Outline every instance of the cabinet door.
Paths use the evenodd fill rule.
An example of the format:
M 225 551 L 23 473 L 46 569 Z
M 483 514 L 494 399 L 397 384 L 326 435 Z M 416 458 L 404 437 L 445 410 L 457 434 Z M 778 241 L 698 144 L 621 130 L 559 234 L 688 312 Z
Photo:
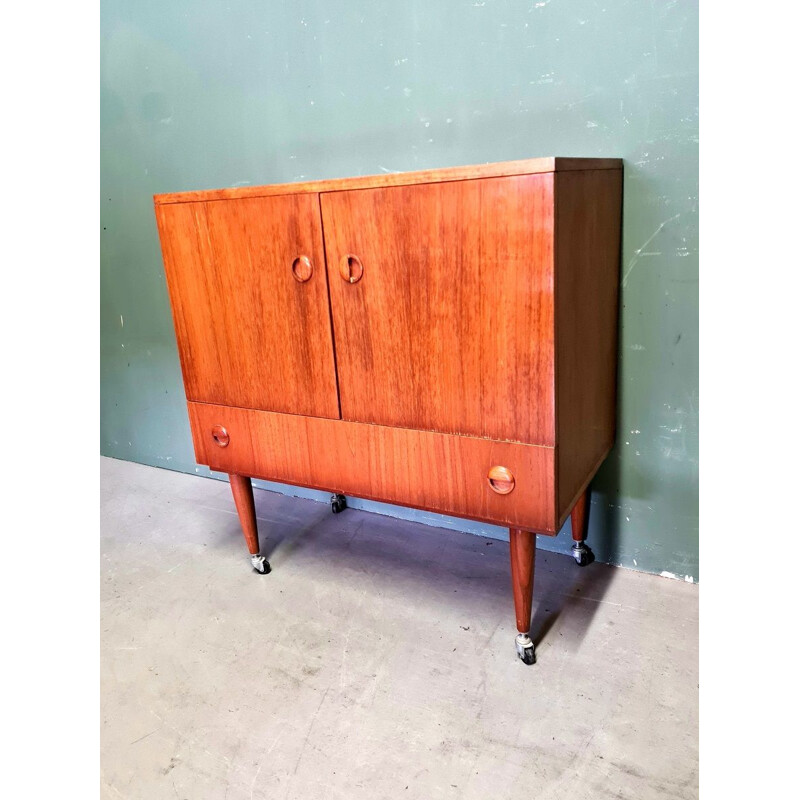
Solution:
M 334 327 L 342 416 L 348 420 L 541 444 L 554 445 L 553 175 L 542 174 L 397 187 L 324 193 L 321 198 Z
M 187 398 L 194 401 L 326 417 L 339 418 L 339 412 L 318 194 L 306 194 L 159 205 L 156 210 Z

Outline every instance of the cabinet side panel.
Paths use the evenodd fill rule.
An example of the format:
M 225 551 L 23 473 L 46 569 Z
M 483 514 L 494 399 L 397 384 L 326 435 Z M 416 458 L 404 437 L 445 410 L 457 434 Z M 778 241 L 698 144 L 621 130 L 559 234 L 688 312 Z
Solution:
M 558 468 L 557 488 L 559 519 L 564 520 L 576 498 L 589 482 L 612 446 L 615 437 L 618 301 L 621 224 L 622 170 L 560 172 L 556 177 L 556 380 Z
M 310 487 L 550 534 L 555 533 L 555 453 L 553 448 L 367 424 L 242 409 L 189 402 L 189 416 L 198 460 L 215 470 Z M 492 466 L 503 466 L 514 476 L 515 484 L 511 491 L 502 495 L 489 486 L 488 475 Z M 224 427 L 228 444 L 221 448 L 211 433 L 216 426 Z

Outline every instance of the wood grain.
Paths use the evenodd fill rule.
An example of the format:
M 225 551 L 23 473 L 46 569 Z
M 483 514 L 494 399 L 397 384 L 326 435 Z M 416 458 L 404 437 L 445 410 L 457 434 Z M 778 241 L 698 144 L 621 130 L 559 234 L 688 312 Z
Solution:
M 618 170 L 559 173 L 556 177 L 556 262 L 555 285 L 556 307 L 556 382 L 558 465 L 557 492 L 560 522 L 564 522 L 579 494 L 583 492 L 612 446 L 615 437 L 618 303 L 621 222 L 622 172 Z
M 179 192 L 154 195 L 156 205 L 175 203 L 258 197 L 289 194 L 326 192 L 347 189 L 373 188 L 504 176 L 580 170 L 620 169 L 623 162 L 619 159 L 604 159 L 547 157 L 495 163 L 396 173 L 248 187 Z
M 342 418 L 348 420 L 553 446 L 555 442 L 553 280 L 553 174 L 533 175 L 331 193 L 320 196 L 336 344 Z M 355 284 L 342 279 L 336 266 L 350 253 L 363 263 L 363 277 Z
M 248 477 L 236 474 L 229 475 L 230 484 L 241 526 L 249 551 L 253 555 L 259 554 L 260 550 L 257 527 L 257 523 L 251 479 Z
M 512 586 L 515 607 L 517 628 L 520 633 L 528 633 L 530 629 L 535 567 L 536 545 L 536 534 L 528 531 L 511 528 L 509 534 Z
M 325 263 L 317 195 L 303 195 L 156 206 L 156 212 L 187 398 L 191 400 L 336 418 L 339 412 Z M 299 274 L 306 280 L 297 281 L 292 265 L 305 257 L 309 263 Z
M 345 494 L 546 533 L 555 534 L 555 454 L 552 448 L 333 420 L 193 403 L 189 403 L 189 415 L 198 461 L 217 471 L 245 475 Z M 515 491 L 505 495 L 498 494 L 488 486 L 487 475 L 492 465 L 503 465 L 515 475 Z M 215 425 L 222 425 L 229 434 L 229 444 L 221 449 L 211 436 Z

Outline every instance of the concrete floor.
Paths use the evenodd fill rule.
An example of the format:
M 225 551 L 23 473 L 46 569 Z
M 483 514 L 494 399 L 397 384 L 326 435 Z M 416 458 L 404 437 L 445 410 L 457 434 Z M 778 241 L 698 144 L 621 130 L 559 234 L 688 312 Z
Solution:
M 466 799 L 501 798 L 695 798 L 698 792 L 698 586 L 597 564 L 581 570 L 567 556 L 539 552 L 532 623 L 539 663 L 528 668 L 517 659 L 506 543 L 353 510 L 333 516 L 326 504 L 256 490 L 260 532 L 274 572 L 264 577 L 252 573 L 227 483 L 103 458 L 101 468 L 102 510 L 102 797 L 107 798 L 227 798 Z

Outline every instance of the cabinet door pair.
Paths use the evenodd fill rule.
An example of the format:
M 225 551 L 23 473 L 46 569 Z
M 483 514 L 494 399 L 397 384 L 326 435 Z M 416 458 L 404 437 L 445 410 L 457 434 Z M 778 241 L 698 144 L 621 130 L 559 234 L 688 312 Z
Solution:
M 553 173 L 405 186 L 159 205 L 157 213 L 188 400 L 545 445 L 554 445 Z

